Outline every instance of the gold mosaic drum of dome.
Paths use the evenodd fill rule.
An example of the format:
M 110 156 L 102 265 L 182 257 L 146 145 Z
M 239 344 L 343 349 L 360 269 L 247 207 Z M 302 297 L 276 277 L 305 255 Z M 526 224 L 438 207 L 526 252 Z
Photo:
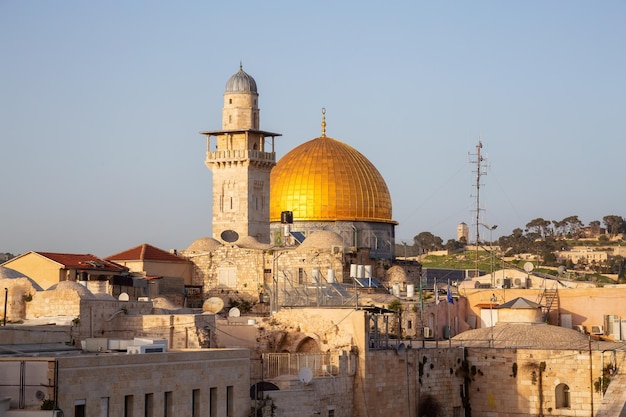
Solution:
M 389 191 L 383 178 L 374 165 L 365 157 L 355 149 L 330 137 L 323 136 L 300 145 L 281 158 L 271 172 L 270 189 L 270 222 L 279 222 L 283 211 L 292 211 L 294 221 L 362 221 L 396 223 L 392 218 L 392 205 Z

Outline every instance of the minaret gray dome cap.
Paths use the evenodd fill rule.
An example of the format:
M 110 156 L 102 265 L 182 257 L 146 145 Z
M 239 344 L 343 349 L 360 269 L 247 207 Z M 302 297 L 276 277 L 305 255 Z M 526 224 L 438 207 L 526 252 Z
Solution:
M 253 77 L 243 71 L 241 63 L 240 68 L 237 73 L 230 77 L 226 84 L 225 93 L 258 93 L 256 83 Z

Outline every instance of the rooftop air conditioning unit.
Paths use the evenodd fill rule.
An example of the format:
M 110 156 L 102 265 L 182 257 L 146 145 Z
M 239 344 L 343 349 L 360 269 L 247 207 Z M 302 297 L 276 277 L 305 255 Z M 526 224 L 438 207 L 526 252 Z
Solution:
M 166 352 L 166 345 L 154 344 L 152 345 L 131 345 L 127 347 L 127 354 L 135 354 L 156 353 L 161 353 Z
M 583 334 L 586 334 L 586 331 L 584 326 L 580 325 L 574 325 L 573 328 L 573 330 L 575 330 Z
M 424 338 L 431 338 L 433 337 L 433 333 L 432 329 L 428 327 L 425 327 L 423 328 Z
M 604 333 L 604 331 L 603 326 L 591 326 L 591 334 L 598 335 L 603 335 Z

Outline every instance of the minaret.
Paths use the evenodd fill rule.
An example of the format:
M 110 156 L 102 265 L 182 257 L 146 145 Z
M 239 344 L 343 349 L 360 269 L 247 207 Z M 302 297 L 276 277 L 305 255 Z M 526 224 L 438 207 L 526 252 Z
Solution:
M 206 166 L 211 170 L 213 179 L 213 208 L 212 235 L 214 239 L 224 240 L 222 233 L 228 230 L 236 231 L 239 237 L 251 236 L 264 243 L 270 243 L 269 209 L 270 197 L 270 172 L 276 163 L 273 139 L 281 134 L 259 130 L 260 125 L 257 88 L 255 80 L 243 70 L 240 64 L 240 70 L 227 81 L 224 96 L 224 105 L 222 113 L 222 130 L 199 132 L 207 138 Z

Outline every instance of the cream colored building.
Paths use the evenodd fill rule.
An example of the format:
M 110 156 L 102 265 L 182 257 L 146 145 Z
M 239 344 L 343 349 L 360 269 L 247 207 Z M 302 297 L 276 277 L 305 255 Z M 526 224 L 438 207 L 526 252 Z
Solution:
M 132 287 L 132 280 L 127 280 L 129 269 L 113 262 L 98 258 L 90 254 L 69 254 L 33 251 L 15 257 L 1 265 L 13 269 L 35 280 L 42 288 L 46 289 L 63 281 L 70 281 L 83 282 L 86 286 L 99 287 L 109 287 L 117 286 Z
M 579 247 L 569 251 L 559 251 L 556 253 L 557 259 L 560 262 L 571 260 L 575 264 L 576 264 L 582 261 L 586 263 L 602 263 L 607 261 L 609 257 L 609 253 L 604 250 L 600 250 L 592 249 L 588 247 Z
M 249 386 L 250 359 L 246 349 L 204 349 L 158 353 L 136 354 L 119 353 L 41 352 L 37 357 L 16 355 L 0 357 L 0 397 L 9 398 L 11 411 L 0 411 L 5 417 L 33 416 L 32 411 L 40 410 L 46 400 L 50 409 L 61 410 L 54 414 L 70 417 L 93 416 L 142 416 L 149 417 L 198 416 L 217 417 L 222 416 L 245 417 L 250 413 Z M 33 414 L 50 416 L 53 411 L 40 411 Z

